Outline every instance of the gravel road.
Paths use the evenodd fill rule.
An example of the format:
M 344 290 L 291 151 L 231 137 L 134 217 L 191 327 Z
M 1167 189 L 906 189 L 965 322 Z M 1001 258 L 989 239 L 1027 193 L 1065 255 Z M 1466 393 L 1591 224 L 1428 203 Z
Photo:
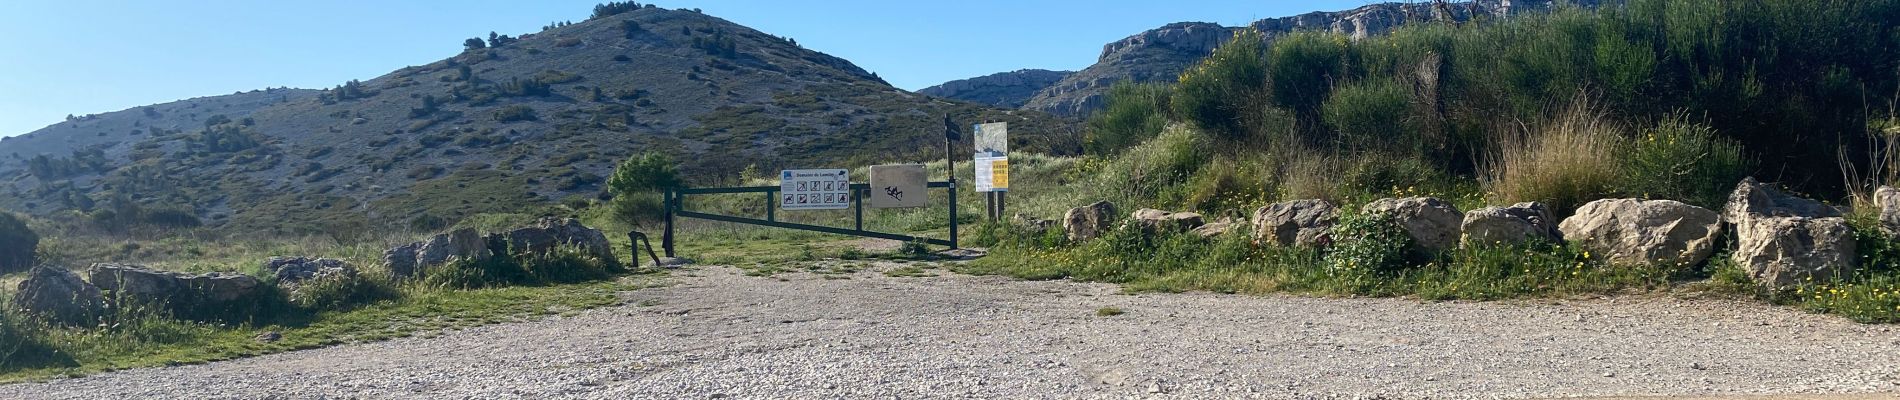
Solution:
M 340 346 L 200 365 L 131 370 L 46 382 L 0 386 L 0 398 L 844 398 L 1503 398 L 1600 396 L 1864 393 L 1853 398 L 1885 398 L 1900 390 L 1900 329 L 1852 322 L 1749 302 L 1642 297 L 1599 300 L 1468 303 L 1383 299 L 1334 299 L 1206 294 L 1120 294 L 1113 285 L 1027 281 L 955 275 L 915 278 L 885 277 L 883 264 L 843 279 L 803 273 L 751 278 L 730 267 L 706 266 L 674 272 L 677 285 L 626 293 L 627 304 L 538 321 L 486 326 L 419 338 Z M 1120 308 L 1123 315 L 1097 316 L 1103 307 Z

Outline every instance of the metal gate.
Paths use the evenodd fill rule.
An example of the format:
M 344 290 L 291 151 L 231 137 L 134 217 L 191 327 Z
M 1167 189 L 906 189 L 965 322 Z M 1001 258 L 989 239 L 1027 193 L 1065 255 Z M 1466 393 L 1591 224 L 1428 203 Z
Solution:
M 664 193 L 665 229 L 662 239 L 662 246 L 667 257 L 676 257 L 675 246 L 675 218 L 690 218 L 855 236 L 906 241 L 918 241 L 930 244 L 947 246 L 952 249 L 958 249 L 957 187 L 955 179 L 948 181 L 927 182 L 926 187 L 930 189 L 942 188 L 948 190 L 949 228 L 949 240 L 864 230 L 863 226 L 864 214 L 864 201 L 870 189 L 869 183 L 851 183 L 850 188 L 854 211 L 854 225 L 852 229 L 779 221 L 777 215 L 778 198 L 776 194 L 781 190 L 779 186 L 762 186 L 670 189 Z M 682 200 L 688 195 L 731 194 L 737 193 L 761 193 L 766 206 L 766 219 L 760 219 L 690 211 L 684 209 Z

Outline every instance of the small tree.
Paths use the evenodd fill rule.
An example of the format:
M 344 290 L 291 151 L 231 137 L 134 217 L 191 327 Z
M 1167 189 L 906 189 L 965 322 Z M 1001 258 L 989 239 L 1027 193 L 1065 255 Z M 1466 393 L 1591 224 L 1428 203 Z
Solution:
M 32 267 L 35 262 L 35 253 L 40 237 L 28 227 L 22 219 L 10 213 L 0 212 L 0 273 L 6 273 L 25 270 Z
M 465 48 L 465 51 L 469 51 L 482 49 L 486 47 L 486 43 L 482 39 L 478 38 L 470 38 L 465 40 L 464 44 Z
M 1239 32 L 1198 64 L 1182 73 L 1171 100 L 1171 106 L 1176 116 L 1217 137 L 1230 140 L 1242 139 L 1246 133 L 1240 116 L 1252 106 L 1252 100 L 1261 94 L 1267 84 L 1267 66 L 1262 58 L 1264 35 L 1252 28 Z
M 679 186 L 681 182 L 675 163 L 663 153 L 649 151 L 639 156 L 630 158 L 619 165 L 607 182 L 609 192 L 613 197 L 610 204 L 615 218 L 623 222 L 637 226 L 656 219 L 665 211 L 661 193 L 666 189 Z

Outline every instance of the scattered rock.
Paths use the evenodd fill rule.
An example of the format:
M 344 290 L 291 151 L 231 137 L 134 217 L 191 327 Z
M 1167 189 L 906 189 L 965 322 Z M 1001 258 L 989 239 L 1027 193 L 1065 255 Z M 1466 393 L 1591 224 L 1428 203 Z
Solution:
M 1392 215 L 1395 221 L 1421 248 L 1431 251 L 1447 250 L 1457 244 L 1465 215 L 1449 203 L 1435 197 L 1382 198 L 1362 207 L 1364 213 L 1384 213 Z
M 260 343 L 273 343 L 282 339 L 281 333 L 274 331 L 266 331 L 254 337 L 254 340 Z
M 1230 217 L 1223 217 L 1213 222 L 1204 224 L 1191 230 L 1190 233 L 1205 238 L 1211 238 L 1224 235 L 1232 230 L 1237 224 L 1235 220 Z
M 1731 194 L 1724 210 L 1724 218 L 1735 230 L 1737 247 L 1731 258 L 1757 282 L 1765 286 L 1777 288 L 1792 285 L 1808 279 L 1825 280 L 1852 274 L 1857 260 L 1857 244 L 1852 229 L 1836 209 L 1819 202 L 1791 195 L 1746 177 Z
M 1111 228 L 1112 219 L 1116 208 L 1112 203 L 1105 201 L 1099 201 L 1089 205 L 1070 209 L 1065 214 L 1063 222 L 1063 228 L 1069 240 L 1074 241 L 1084 241 L 1098 237 Z
M 1787 194 L 1769 185 L 1758 182 L 1752 177 L 1743 179 L 1729 197 L 1723 212 L 1723 218 L 1731 224 L 1739 224 L 1742 220 L 1752 217 L 1840 217 L 1839 211 L 1823 203 Z
M 360 117 L 352 119 L 351 124 L 354 125 L 359 125 L 366 124 L 370 120 Z
M 1186 232 L 1204 225 L 1204 217 L 1198 213 L 1186 212 L 1177 213 L 1160 210 L 1143 208 L 1133 213 L 1130 218 L 1129 223 L 1142 230 L 1145 234 L 1152 235 L 1163 233 L 1177 233 Z
M 1255 240 L 1285 246 L 1321 246 L 1328 242 L 1327 233 L 1338 220 L 1338 207 L 1324 200 L 1308 199 L 1271 204 L 1255 211 L 1252 218 Z
M 1543 204 L 1535 202 L 1525 202 L 1506 207 L 1487 207 L 1466 212 L 1461 227 L 1462 234 L 1461 245 L 1468 246 L 1483 244 L 1512 244 L 1537 241 L 1554 241 L 1559 239 L 1557 223 Z
M 347 275 L 356 273 L 354 268 L 341 260 L 325 258 L 290 257 L 272 257 L 265 262 L 265 270 L 272 273 L 278 286 L 293 287 L 305 281 L 332 275 L 343 274 Z
M 1019 213 L 1012 218 L 1012 222 L 1016 225 L 1024 228 L 1035 235 L 1039 236 L 1045 233 L 1050 229 L 1055 227 L 1056 221 L 1039 218 Z
M 435 235 L 424 241 L 407 244 L 386 251 L 383 258 L 392 275 L 399 278 L 404 278 L 412 276 L 422 269 L 445 264 L 458 260 L 484 259 L 492 256 L 489 244 L 479 232 L 471 228 L 462 228 L 446 233 Z
M 105 299 L 99 289 L 82 279 L 75 273 L 64 268 L 47 265 L 33 267 L 27 274 L 27 278 L 19 283 L 10 303 L 21 311 L 51 321 L 63 324 L 76 325 L 89 323 L 97 319 L 105 309 Z
M 660 257 L 658 264 L 659 266 L 665 268 L 678 268 L 683 266 L 692 264 L 692 260 L 678 257 Z
M 195 314 L 245 306 L 259 294 L 262 286 L 256 278 L 244 274 L 217 272 L 196 275 L 167 271 L 154 270 L 139 265 L 104 263 L 92 264 L 88 272 L 89 280 L 101 290 L 110 290 L 117 301 L 132 301 L 144 304 L 155 304 L 164 305 L 181 314 Z
M 1558 226 L 1563 238 L 1599 255 L 1612 263 L 1627 265 L 1654 263 L 1682 265 L 1695 265 L 1707 259 L 1714 250 L 1716 237 L 1720 230 L 1721 216 L 1713 211 L 1671 200 L 1604 199 L 1588 202 Z
M 487 243 L 506 243 L 505 249 L 491 249 L 497 252 L 505 251 L 512 256 L 535 255 L 545 255 L 562 246 L 573 246 L 582 252 L 597 258 L 610 267 L 618 267 L 618 262 L 606 237 L 601 231 L 582 225 L 577 219 L 568 218 L 545 217 L 536 221 L 533 226 L 520 228 L 503 233 L 494 234 L 487 238 Z
M 1874 197 L 1875 204 L 1879 207 L 1879 220 L 1883 231 L 1890 235 L 1900 235 L 1900 189 L 1887 186 L 1882 186 L 1876 190 Z

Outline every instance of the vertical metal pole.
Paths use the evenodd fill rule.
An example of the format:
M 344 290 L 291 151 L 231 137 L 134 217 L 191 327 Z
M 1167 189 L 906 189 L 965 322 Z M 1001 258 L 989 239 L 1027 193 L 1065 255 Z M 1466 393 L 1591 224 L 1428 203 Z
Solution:
M 992 192 L 995 197 L 996 206 L 995 206 L 997 218 L 999 221 L 1006 220 L 1006 198 L 1007 192 Z
M 674 212 L 678 207 L 678 194 L 671 188 L 667 188 L 663 195 L 664 223 L 665 229 L 663 235 L 663 244 L 662 246 L 667 257 L 676 257 L 674 242 L 675 242 Z
M 985 201 L 985 218 L 989 221 L 994 221 L 996 218 L 994 196 L 990 192 L 985 192 L 983 197 Z
M 863 207 L 864 209 L 863 201 L 865 193 L 870 189 L 867 188 L 862 191 L 855 189 L 851 190 L 854 201 L 855 215 L 854 219 L 855 223 L 855 229 L 859 231 L 863 231 Z
M 949 240 L 951 244 L 950 248 L 954 250 L 960 248 L 958 244 L 958 211 L 956 202 L 957 196 L 957 185 L 953 175 L 949 183 L 949 207 L 950 211 L 949 220 Z
M 775 216 L 777 197 L 775 191 L 765 191 L 766 202 L 765 204 L 767 217 L 767 221 L 776 221 Z

